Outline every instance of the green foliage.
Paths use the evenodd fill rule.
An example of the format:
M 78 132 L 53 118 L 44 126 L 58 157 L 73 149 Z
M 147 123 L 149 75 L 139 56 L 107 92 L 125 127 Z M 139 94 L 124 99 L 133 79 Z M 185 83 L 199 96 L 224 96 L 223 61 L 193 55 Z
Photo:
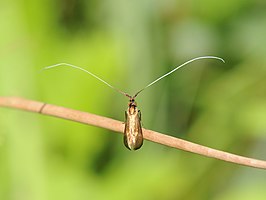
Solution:
M 0 96 L 20 96 L 86 111 L 122 120 L 127 106 L 127 99 L 86 74 L 65 67 L 39 73 L 40 68 L 61 62 L 65 62 L 83 67 L 99 76 L 116 87 L 131 94 L 174 67 L 194 57 L 206 55 L 215 55 L 226 59 L 226 64 L 211 60 L 198 61 L 182 69 L 143 92 L 137 99 L 138 105 L 141 110 L 144 127 L 186 139 L 198 143 L 238 154 L 262 159 L 266 159 L 266 57 L 266 21 L 265 2 L 247 0 L 223 1 L 115 1 L 69 1 L 65 0 L 55 1 L 20 1 L 0 2 Z M 97 128 L 49 117 L 8 109 L 0 108 L 0 199 L 54 200 L 95 199 L 231 199 L 265 199 L 266 175 L 264 171 L 235 165 L 164 147 L 145 141 L 143 148 L 136 152 L 130 152 L 123 147 L 121 135 Z

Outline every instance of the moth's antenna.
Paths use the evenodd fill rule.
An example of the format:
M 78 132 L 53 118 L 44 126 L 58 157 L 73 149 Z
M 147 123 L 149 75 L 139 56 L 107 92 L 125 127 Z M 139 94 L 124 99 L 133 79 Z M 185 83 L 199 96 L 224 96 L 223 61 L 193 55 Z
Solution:
M 152 82 L 146 86 L 142 89 L 137 92 L 133 97 L 133 99 L 137 97 L 137 95 L 143 91 L 145 89 L 149 87 L 162 79 L 171 74 L 182 67 L 194 61 L 204 59 L 215 59 L 220 60 L 225 63 L 225 61 L 221 58 L 214 56 L 204 56 L 200 57 L 197 57 L 190 60 L 178 66 L 169 72 L 163 75 Z
M 132 97 L 128 94 L 116 88 L 110 84 L 105 81 L 94 74 L 82 68 L 71 64 L 65 63 L 59 63 L 57 64 L 45 67 L 42 70 L 41 68 L 41 72 L 43 70 L 45 70 L 61 66 L 66 66 L 74 68 L 80 70 L 89 74 L 100 81 L 105 84 L 111 88 L 124 95 L 130 98 Z

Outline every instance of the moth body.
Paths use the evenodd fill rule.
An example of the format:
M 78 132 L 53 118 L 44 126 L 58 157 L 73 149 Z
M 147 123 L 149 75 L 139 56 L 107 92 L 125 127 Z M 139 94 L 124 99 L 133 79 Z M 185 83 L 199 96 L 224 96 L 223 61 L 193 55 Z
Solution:
M 142 146 L 143 142 L 143 137 L 141 125 L 141 115 L 140 110 L 138 110 L 136 103 L 133 98 L 131 98 L 129 103 L 129 107 L 125 113 L 126 122 L 125 120 L 124 139 L 124 145 L 130 150 L 136 150 L 140 148 Z

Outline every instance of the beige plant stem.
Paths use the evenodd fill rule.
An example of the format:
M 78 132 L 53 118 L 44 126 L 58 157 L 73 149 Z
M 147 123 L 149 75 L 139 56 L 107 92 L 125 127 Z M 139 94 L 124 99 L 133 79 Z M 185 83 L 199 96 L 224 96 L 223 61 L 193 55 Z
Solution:
M 100 116 L 84 112 L 62 107 L 44 103 L 42 102 L 34 101 L 16 97 L 0 97 L 0 107 L 8 107 L 27 111 L 34 112 L 66 119 L 86 124 L 103 128 L 111 130 L 117 132 L 123 133 L 124 127 L 123 122 Z M 205 156 L 214 158 L 238 164 L 252 167 L 257 168 L 266 169 L 266 161 L 254 159 L 237 155 L 214 149 L 184 140 L 170 136 L 150 130 L 143 129 L 144 138 L 148 140 L 174 148 L 198 154 Z

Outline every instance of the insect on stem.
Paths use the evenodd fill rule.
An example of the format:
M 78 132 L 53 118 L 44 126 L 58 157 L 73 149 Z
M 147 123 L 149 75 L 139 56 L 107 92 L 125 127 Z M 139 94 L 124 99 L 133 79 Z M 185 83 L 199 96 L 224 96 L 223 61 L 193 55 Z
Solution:
M 143 137 L 141 125 L 141 114 L 137 107 L 137 103 L 135 102 L 135 98 L 143 91 L 147 88 L 155 84 L 156 83 L 184 66 L 197 60 L 206 59 L 214 59 L 219 60 L 225 63 L 225 62 L 222 58 L 214 56 L 204 56 L 200 57 L 197 57 L 190 60 L 176 67 L 172 70 L 156 79 L 137 92 L 132 96 L 125 92 L 118 89 L 110 84 L 89 71 L 77 66 L 71 64 L 65 63 L 60 63 L 42 68 L 41 71 L 50 69 L 61 66 L 66 66 L 77 69 L 89 74 L 103 83 L 109 87 L 124 95 L 129 98 L 129 103 L 127 111 L 125 113 L 126 123 L 125 121 L 124 138 L 124 143 L 126 147 L 130 150 L 136 150 L 140 148 L 142 146 L 143 142 Z

